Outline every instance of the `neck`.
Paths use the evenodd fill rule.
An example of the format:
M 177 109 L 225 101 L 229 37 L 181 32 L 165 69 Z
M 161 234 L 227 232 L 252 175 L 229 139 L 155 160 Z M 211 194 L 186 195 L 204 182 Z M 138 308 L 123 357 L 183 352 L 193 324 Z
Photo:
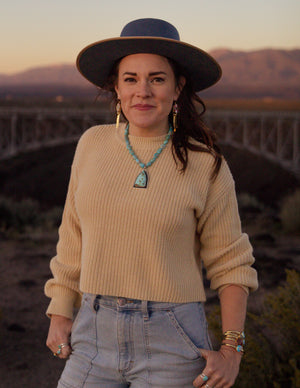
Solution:
M 140 127 L 135 125 L 131 123 L 129 123 L 129 134 L 134 136 L 141 137 L 155 137 L 162 136 L 167 134 L 169 130 L 169 125 L 167 122 L 166 124 L 162 126 L 153 127 Z

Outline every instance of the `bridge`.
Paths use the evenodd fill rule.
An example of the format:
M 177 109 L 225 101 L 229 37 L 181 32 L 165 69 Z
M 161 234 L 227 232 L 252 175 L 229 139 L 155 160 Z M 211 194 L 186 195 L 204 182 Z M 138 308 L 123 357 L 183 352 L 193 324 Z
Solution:
M 300 178 L 300 151 L 299 112 L 273 112 L 231 111 L 213 110 L 205 113 L 205 120 L 209 127 L 213 128 L 217 133 L 220 143 L 227 144 L 240 149 L 244 149 L 269 159 L 290 171 Z M 106 110 L 97 109 L 46 109 L 12 108 L 0 108 L 0 160 L 8 159 L 20 153 L 32 151 L 46 147 L 75 142 L 86 129 L 94 125 L 113 122 L 114 118 L 112 114 Z

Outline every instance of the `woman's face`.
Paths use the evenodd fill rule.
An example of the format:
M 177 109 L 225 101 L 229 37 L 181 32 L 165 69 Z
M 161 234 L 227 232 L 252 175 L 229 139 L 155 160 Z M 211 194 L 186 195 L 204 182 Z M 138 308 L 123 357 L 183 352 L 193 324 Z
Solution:
M 174 73 L 167 59 L 161 56 L 153 54 L 134 54 L 125 57 L 120 61 L 117 82 L 115 88 L 118 97 L 121 101 L 122 110 L 130 125 L 130 133 L 140 136 L 157 136 L 167 132 L 169 128 L 168 121 L 168 116 L 172 108 L 173 103 L 179 96 L 180 92 L 180 88 L 176 83 Z M 182 79 L 180 84 L 184 85 L 184 80 Z

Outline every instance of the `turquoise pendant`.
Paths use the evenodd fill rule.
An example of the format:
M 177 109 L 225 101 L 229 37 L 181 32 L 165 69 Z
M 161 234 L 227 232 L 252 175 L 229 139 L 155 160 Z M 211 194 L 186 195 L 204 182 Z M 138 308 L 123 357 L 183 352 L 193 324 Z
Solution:
M 136 179 L 133 187 L 138 188 L 147 188 L 148 180 L 148 176 L 146 171 L 144 169 L 137 177 Z

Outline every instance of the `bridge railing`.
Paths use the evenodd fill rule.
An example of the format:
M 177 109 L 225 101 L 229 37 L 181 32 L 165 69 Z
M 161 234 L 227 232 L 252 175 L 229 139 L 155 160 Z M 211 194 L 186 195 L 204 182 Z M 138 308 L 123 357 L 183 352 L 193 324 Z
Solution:
M 285 168 L 300 176 L 300 152 L 299 113 L 291 112 L 275 112 L 229 111 L 215 110 L 206 112 L 205 117 L 206 124 L 216 131 L 220 143 L 228 144 L 241 149 L 245 149 L 254 153 L 259 154 L 280 164 Z M 114 118 L 112 114 L 106 110 L 96 109 L 40 109 L 0 108 L 0 159 L 9 158 L 21 152 L 25 152 L 45 147 L 68 143 L 76 141 L 85 130 L 94 125 L 113 122 Z
M 300 160 L 299 113 L 291 112 L 253 112 L 249 111 L 245 112 L 233 111 L 214 111 L 207 113 L 205 119 L 208 126 L 214 129 L 218 136 L 220 143 L 232 145 L 232 146 L 250 151 L 255 154 L 259 154 L 281 165 L 285 168 L 295 173 L 300 176 Z
M 68 143 L 76 141 L 85 130 L 90 127 L 97 124 L 111 122 L 112 118 L 110 113 L 106 110 L 51 109 L 2 109 L 0 111 L 0 159 L 9 158 L 19 153 L 56 145 Z

